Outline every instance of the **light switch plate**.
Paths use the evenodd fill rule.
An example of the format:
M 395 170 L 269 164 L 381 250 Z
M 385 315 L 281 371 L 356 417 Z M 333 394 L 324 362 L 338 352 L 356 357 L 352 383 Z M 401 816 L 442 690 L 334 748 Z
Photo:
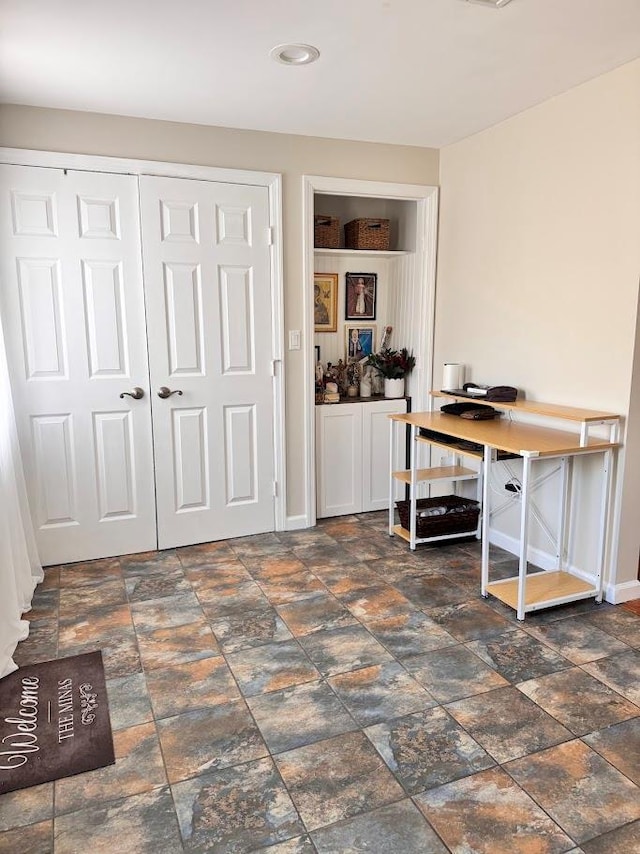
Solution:
M 289 330 L 289 350 L 300 350 L 301 346 L 301 334 L 300 330 Z

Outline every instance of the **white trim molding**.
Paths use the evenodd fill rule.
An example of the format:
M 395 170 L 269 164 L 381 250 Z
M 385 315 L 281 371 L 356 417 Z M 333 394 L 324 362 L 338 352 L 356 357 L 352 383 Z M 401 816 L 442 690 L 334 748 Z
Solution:
M 204 166 L 167 162 L 9 148 L 0 148 L 0 163 L 13 165 L 145 176 L 171 177 L 221 183 L 262 186 L 267 188 L 269 196 L 269 212 L 271 233 L 272 323 L 272 357 L 274 364 L 274 447 L 275 477 L 278 485 L 274 509 L 276 530 L 285 530 L 287 526 L 286 459 L 284 348 L 283 218 L 282 213 L 282 176 L 278 173 Z

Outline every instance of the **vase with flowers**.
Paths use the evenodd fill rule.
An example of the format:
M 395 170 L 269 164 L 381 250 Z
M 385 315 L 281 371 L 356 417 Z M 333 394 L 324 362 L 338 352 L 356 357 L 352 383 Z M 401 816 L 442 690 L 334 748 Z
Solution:
M 415 365 L 415 357 L 406 347 L 399 350 L 385 348 L 369 356 L 368 363 L 384 377 L 384 391 L 385 397 L 394 398 L 405 396 L 405 378 Z

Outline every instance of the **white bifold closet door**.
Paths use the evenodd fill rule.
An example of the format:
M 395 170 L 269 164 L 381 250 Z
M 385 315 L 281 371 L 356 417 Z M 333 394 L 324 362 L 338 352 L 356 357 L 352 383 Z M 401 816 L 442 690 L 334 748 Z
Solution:
M 3 314 L 22 451 L 41 561 L 49 565 L 177 546 L 273 530 L 275 526 L 272 353 L 273 349 L 268 191 L 265 187 L 4 165 L 0 169 L 1 310 Z
M 146 335 L 143 296 L 137 182 L 136 177 L 2 165 L 0 214 L 1 300 L 23 460 L 41 560 L 46 564 L 76 561 L 156 548 L 156 527 Z M 140 386 L 146 394 L 140 399 L 120 395 Z
M 142 234 L 155 453 L 159 548 L 163 548 L 274 530 L 275 525 L 272 348 L 272 318 L 268 189 L 261 187 L 145 176 L 140 178 Z

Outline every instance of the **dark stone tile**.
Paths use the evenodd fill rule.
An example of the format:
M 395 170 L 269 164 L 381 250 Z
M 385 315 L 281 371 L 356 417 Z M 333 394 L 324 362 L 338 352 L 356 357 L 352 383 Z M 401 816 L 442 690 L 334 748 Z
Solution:
M 142 670 L 135 634 L 130 630 L 122 630 L 122 634 L 113 634 L 109 636 L 87 640 L 81 643 L 59 643 L 59 657 L 67 657 L 97 650 L 101 650 L 102 654 L 105 675 L 107 679 L 114 679 L 130 675 Z
M 411 603 L 412 608 L 428 610 L 446 606 L 457 605 L 466 601 L 469 597 L 469 591 L 448 581 L 438 574 L 424 575 L 420 577 L 394 581 L 394 586 L 404 594 Z
M 319 673 L 296 640 L 273 643 L 227 655 L 227 661 L 244 695 L 249 696 L 278 690 L 318 679 Z
M 319 631 L 300 638 L 300 643 L 323 676 L 330 676 L 374 664 L 391 661 L 392 657 L 373 637 L 367 630 L 360 626 L 353 626 L 344 628 Z
M 131 615 L 137 631 L 149 632 L 158 629 L 184 625 L 201 619 L 203 615 L 201 605 L 193 592 L 172 596 L 168 596 L 163 598 L 138 602 L 131 604 Z
M 350 713 L 361 726 L 365 726 L 398 717 L 434 706 L 436 702 L 431 695 L 412 678 L 401 665 L 395 662 L 383 663 L 335 676 L 328 680 L 330 685 L 340 698 Z
M 58 588 L 53 588 L 44 589 L 39 585 L 35 591 L 32 600 L 30 609 L 24 613 L 22 618 L 30 622 L 47 619 L 57 619 L 59 610 L 60 592 Z
M 488 752 L 500 764 L 570 739 L 571 733 L 534 703 L 522 695 L 516 688 L 508 687 L 449 704 L 446 709 Z
M 417 795 L 413 800 L 451 851 L 467 854 L 514 854 L 518 851 L 539 854 L 562 854 L 572 847 L 572 841 L 501 768 L 493 768 Z
M 59 641 L 61 649 L 72 647 L 95 641 L 101 641 L 124 635 L 134 636 L 130 607 L 126 604 L 120 604 L 92 609 L 91 615 L 84 614 L 70 615 L 61 617 L 59 628 Z
M 640 648 L 640 616 L 629 612 L 621 607 L 617 606 L 609 609 L 595 611 L 586 617 L 587 622 L 592 624 L 630 646 L 636 648 Z
M 609 634 L 601 630 L 583 618 L 569 618 L 555 621 L 547 625 L 524 625 L 528 632 L 559 652 L 573 663 L 579 665 L 621 652 L 629 651 L 629 647 L 621 641 Z
M 324 585 L 313 573 L 306 569 L 293 575 L 273 580 L 261 580 L 259 584 L 264 594 L 272 605 L 277 606 L 313 597 L 326 592 Z
M 163 551 L 152 551 L 124 556 L 119 559 L 124 578 L 160 575 L 181 569 L 181 564 L 174 549 Z
M 126 798 L 109 801 L 57 817 L 54 824 L 55 854 L 74 854 L 87 849 L 89 835 L 91 850 L 96 851 L 116 851 L 121 854 L 177 854 L 183 850 L 170 791 L 167 787 Z
M 640 716 L 583 736 L 582 740 L 640 787 Z
M 109 709 L 110 722 L 113 730 L 124 729 L 154 720 L 145 679 L 144 673 L 138 672 L 132 674 L 112 679 L 106 681 Z
M 501 634 L 510 627 L 510 622 L 482 601 L 468 601 L 462 603 L 428 610 L 428 615 L 454 637 L 461 641 L 468 641 L 490 637 Z
M 213 621 L 229 615 L 235 615 L 251 611 L 266 610 L 270 608 L 271 604 L 258 584 L 252 580 L 241 584 L 217 589 L 208 589 L 199 588 L 198 597 L 202 604 L 202 610 L 208 620 Z
M 268 557 L 245 558 L 243 563 L 247 570 L 254 579 L 260 582 L 281 583 L 294 576 L 306 571 L 305 565 L 291 553 L 287 553 L 286 556 L 281 555 Z
M 227 703 L 241 697 L 240 693 L 223 657 L 217 656 L 149 671 L 147 675 L 147 685 L 156 719 L 177 715 L 187 711 Z
M 234 559 L 230 561 L 211 564 L 204 564 L 185 568 L 184 573 L 201 602 L 215 602 L 217 597 L 231 594 L 243 585 L 253 582 L 253 578 L 239 559 Z
M 639 714 L 639 709 L 603 684 L 578 668 L 574 668 L 522 683 L 517 688 L 578 736 L 633 717 Z
M 443 703 L 487 692 L 508 685 L 508 682 L 471 652 L 462 646 L 454 646 L 405 659 L 403 663 L 406 668 L 439 702 Z
M 285 555 L 290 554 L 290 550 L 287 545 L 281 542 L 275 533 L 265 533 L 262 534 L 232 539 L 227 541 L 233 552 L 240 556 L 243 560 L 248 557 Z
M 39 854 L 53 854 L 53 821 L 44 821 L 29 826 L 0 833 L 0 851 L 4 854 Z
M 448 646 L 455 645 L 459 642 L 449 634 L 436 623 L 420 611 L 407 611 L 407 612 L 369 622 L 366 627 L 385 648 L 397 658 L 404 658 L 410 656 L 417 655 Z
M 336 696 L 327 685 L 321 682 L 313 682 L 250 698 L 248 705 L 271 752 L 278 753 L 318 741 L 356 729 L 357 725 Z
M 390 539 L 386 540 L 382 538 L 371 537 L 371 532 L 368 530 L 359 532 L 366 535 L 355 538 L 347 538 L 339 540 L 340 546 L 350 555 L 352 560 L 361 561 L 374 561 L 389 556 L 393 556 L 397 555 L 397 544 Z
M 631 823 L 589 841 L 583 843 L 582 848 L 584 854 L 629 854 L 640 851 L 640 821 L 636 821 Z
M 207 771 L 219 769 L 264 757 L 268 752 L 257 728 L 243 701 L 236 701 L 208 709 L 201 709 L 158 721 L 157 725 L 169 781 L 173 783 Z
M 191 584 L 184 574 L 182 568 L 168 570 L 162 574 L 158 574 L 139 576 L 131 576 L 126 578 L 125 583 L 128 600 L 132 602 L 137 602 L 188 593 L 193 593 Z
M 60 597 L 59 606 L 60 618 L 69 617 L 73 619 L 92 613 L 96 609 L 100 609 L 110 606 L 125 605 L 127 600 L 123 578 L 119 577 L 80 586 L 63 588 L 59 591 Z
M 529 634 L 519 629 L 513 629 L 502 634 L 483 640 L 471 641 L 465 645 L 509 681 L 515 683 L 549 674 L 572 666 L 570 662 L 561 655 L 540 642 Z
M 211 626 L 222 650 L 226 653 L 230 653 L 279 641 L 291 640 L 293 636 L 274 608 L 269 607 L 256 610 L 236 611 L 211 621 Z
M 386 854 L 447 854 L 447 849 L 410 800 L 406 800 L 391 804 L 313 832 L 312 839 L 319 854 L 372 854 L 372 852 L 386 852 Z
M 254 854 L 316 854 L 316 849 L 308 836 L 297 837 L 275 845 L 255 850 Z
M 354 557 L 341 545 L 327 546 L 323 544 L 319 545 L 294 546 L 293 552 L 297 558 L 303 562 L 307 568 L 312 569 L 316 566 L 324 566 L 328 565 L 341 566 L 346 566 L 354 562 Z
M 203 617 L 193 622 L 182 625 L 137 632 L 137 637 L 141 660 L 146 671 L 207 658 L 218 655 L 220 650 L 209 625 Z
M 276 763 L 296 807 L 307 829 L 311 831 L 335 822 L 401 799 L 404 793 L 363 733 L 349 733 L 283 753 L 275 757 Z
M 54 589 L 58 589 L 60 586 L 60 574 L 61 566 L 50 566 L 48 567 L 43 567 L 44 578 L 38 585 L 38 590 L 43 591 Z
M 344 594 L 340 594 L 339 598 L 343 603 L 357 619 L 366 622 L 407 612 L 412 609 L 408 599 L 391 586 L 383 583 L 379 583 L 367 588 L 354 590 Z
M 0 832 L 51 819 L 53 815 L 53 805 L 54 783 L 46 783 L 36 786 L 3 794 L 0 798 Z
M 223 541 L 199 544 L 177 549 L 176 554 L 183 568 L 224 563 L 235 560 L 237 556 L 230 546 L 230 541 Z
M 57 658 L 58 646 L 58 621 L 54 618 L 29 621 L 29 636 L 18 644 L 12 657 L 16 665 L 19 667 L 50 660 Z
M 636 705 L 640 707 L 640 649 L 631 651 L 595 661 L 584 665 L 583 669 L 612 689 Z
M 338 597 L 353 591 L 373 586 L 381 581 L 381 577 L 371 564 L 356 564 L 348 567 L 337 565 L 315 566 L 313 570 L 314 575 L 329 589 L 331 593 Z
M 311 545 L 335 545 L 335 538 L 331 524 L 322 524 L 323 520 L 319 520 L 316 527 L 307 529 L 277 532 L 276 536 L 281 543 L 289 548 L 299 547 Z M 343 524 L 348 526 L 354 522 L 342 521 L 346 517 L 341 517 L 340 521 L 333 520 L 336 524 L 338 529 Z
M 147 723 L 113 733 L 116 763 L 92 771 L 55 781 L 55 811 L 57 815 L 81 809 L 88 805 L 142 793 L 167 784 L 164 766 L 154 723 Z
M 640 818 L 640 789 L 580 740 L 575 740 L 510 763 L 506 767 L 509 773 L 563 829 L 567 834 L 580 843 Z
M 435 708 L 366 728 L 365 733 L 409 794 L 413 794 L 493 766 L 494 762 L 481 746 L 467 733 L 441 708 Z
M 60 568 L 59 583 L 61 589 L 95 584 L 100 582 L 122 578 L 122 571 L 120 561 L 117 557 L 65 565 Z
M 333 596 L 325 592 L 309 598 L 278 607 L 278 613 L 283 618 L 293 635 L 297 637 L 323 629 L 329 629 L 358 624 L 356 620 L 351 613 Z
M 208 773 L 172 786 L 180 829 L 186 851 L 211 852 L 247 852 L 301 835 L 304 829 L 297 812 L 271 760 L 266 758 L 219 771 Z M 282 851 L 296 852 L 295 846 Z M 281 849 L 268 847 L 269 852 Z M 298 848 L 300 854 L 304 853 L 304 848 Z

